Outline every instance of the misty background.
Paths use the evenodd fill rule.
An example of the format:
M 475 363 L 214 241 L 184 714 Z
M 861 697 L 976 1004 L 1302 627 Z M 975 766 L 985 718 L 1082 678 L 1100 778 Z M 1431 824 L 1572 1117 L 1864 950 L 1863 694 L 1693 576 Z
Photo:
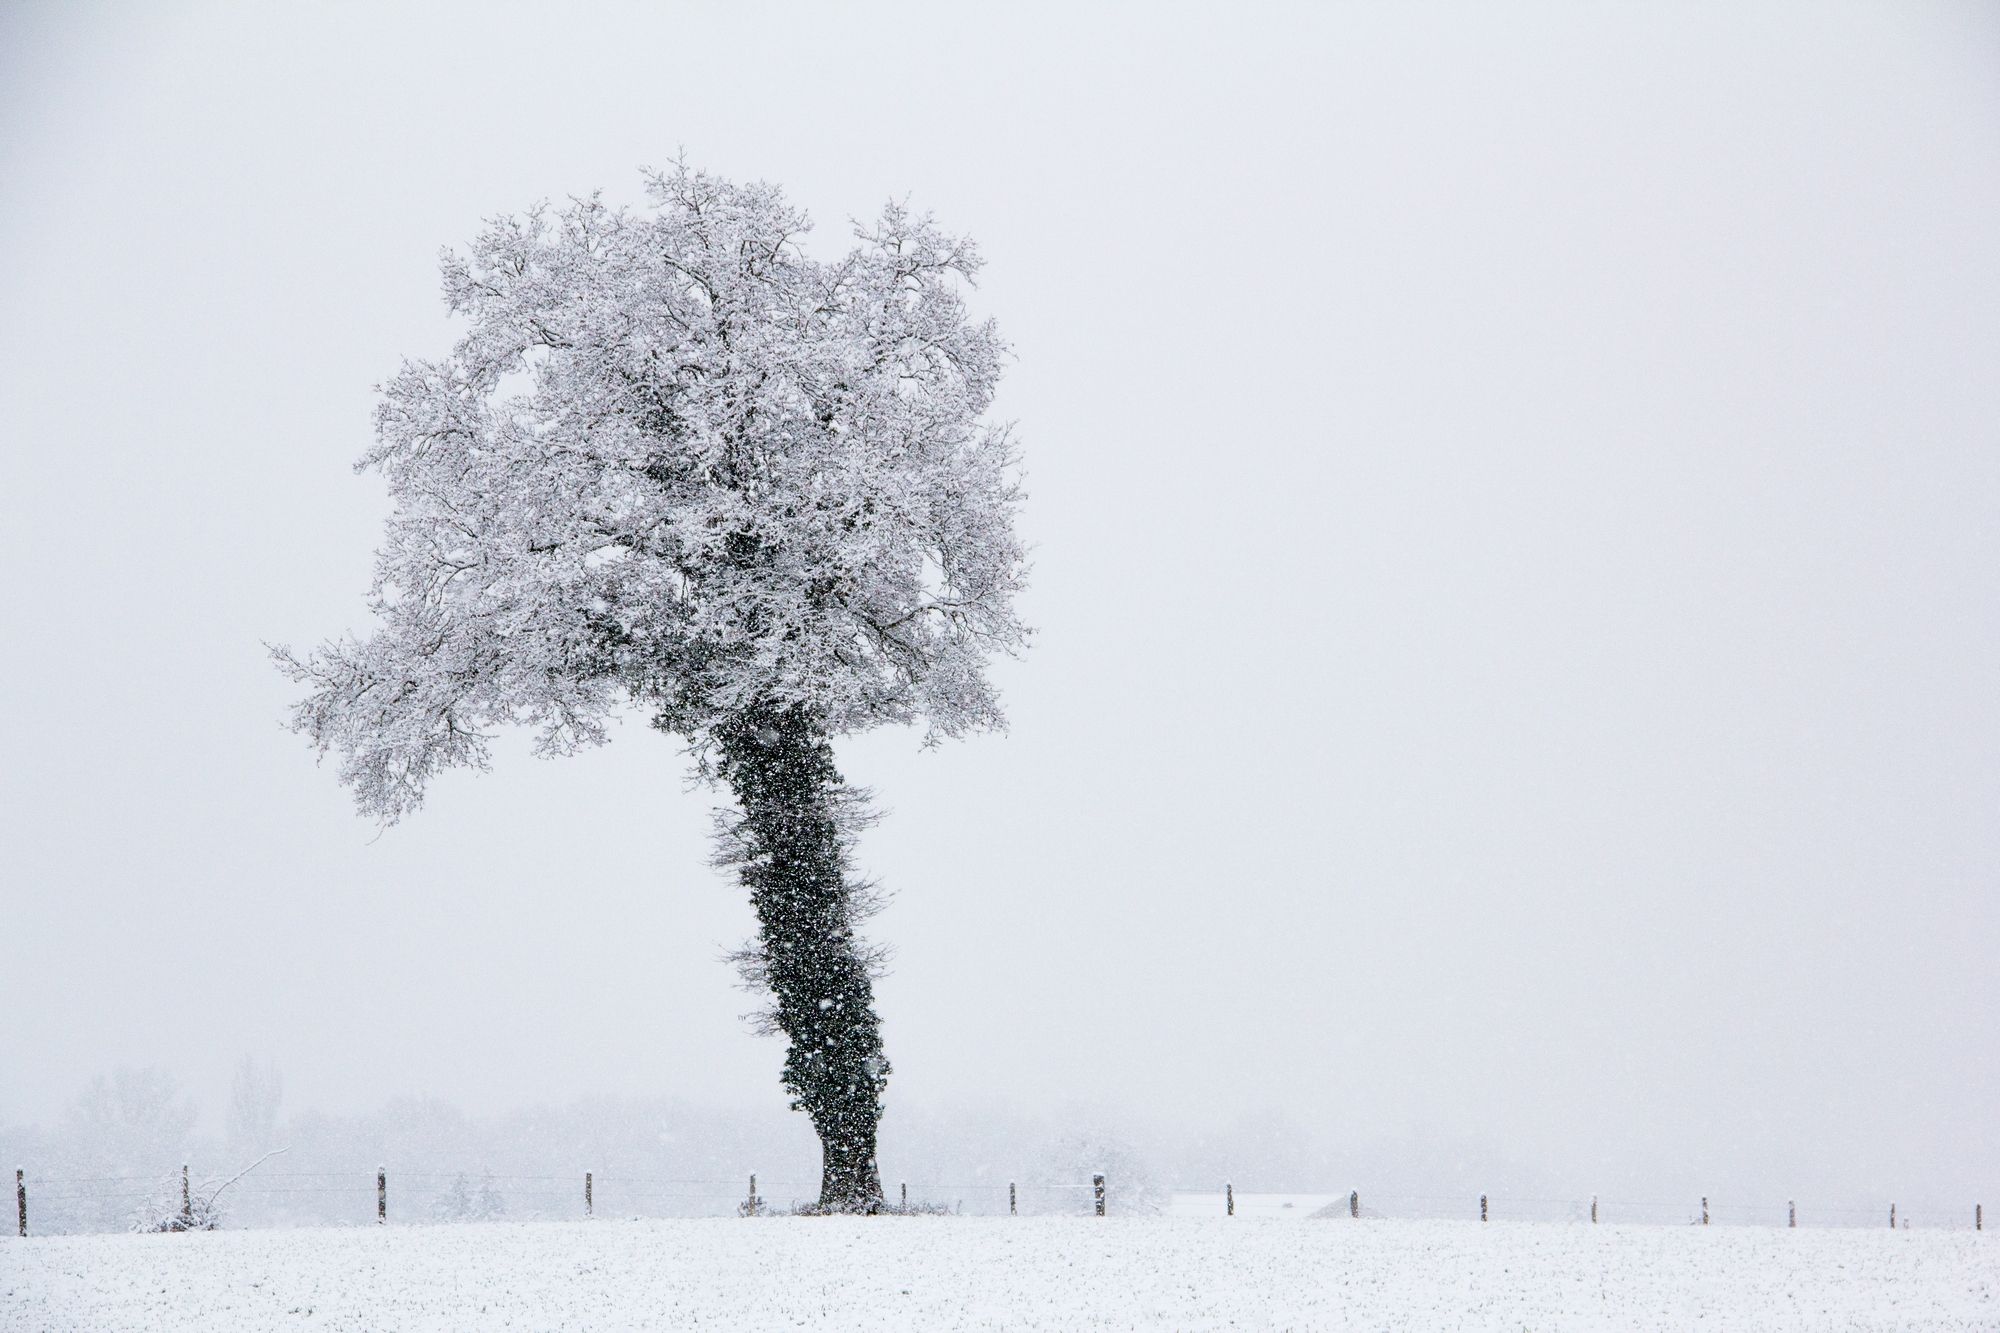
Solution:
M 246 1054 L 283 1072 L 271 1135 L 343 1169 L 425 1149 L 465 1170 L 583 1170 L 591 1154 L 811 1174 L 817 1154 L 721 957 L 753 930 L 745 895 L 706 865 L 712 792 L 691 788 L 680 748 L 633 718 L 607 748 L 555 763 L 506 744 L 491 774 L 449 774 L 419 816 L 380 836 L 280 719 L 293 693 L 264 652 L 360 628 L 385 487 L 349 468 L 370 439 L 371 385 L 452 340 L 435 261 L 495 214 L 595 189 L 636 202 L 639 166 L 671 159 L 784 185 L 827 255 L 893 195 L 978 238 L 989 262 L 976 298 L 1017 351 L 997 411 L 1021 424 L 1036 647 L 999 671 L 1012 729 L 925 752 L 913 731 L 845 739 L 841 764 L 888 812 L 858 857 L 897 897 L 871 928 L 896 954 L 878 993 L 893 1074 L 881 1139 L 885 1179 L 1078 1170 L 1113 1153 L 1158 1185 L 1493 1190 L 1846 1201 L 2000 1198 L 1999 604 L 2000 16 L 1978 4 L 1589 7 L 760 6 L 138 7 L 25 2 L 0 10 L 0 681 L 7 717 L 0 775 L 0 1155 L 29 1165 L 98 1154 L 116 1070 L 172 1114 L 129 1158 L 232 1151 L 231 1077 Z

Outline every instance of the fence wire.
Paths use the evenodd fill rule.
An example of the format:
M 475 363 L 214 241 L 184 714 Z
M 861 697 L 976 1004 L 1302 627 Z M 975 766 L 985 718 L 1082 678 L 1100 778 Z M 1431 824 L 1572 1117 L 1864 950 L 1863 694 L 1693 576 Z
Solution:
M 584 1172 L 458 1170 L 427 1163 L 427 1169 L 387 1170 L 378 1190 L 378 1167 L 261 1171 L 233 1182 L 218 1200 L 219 1225 L 235 1228 L 373 1224 L 420 1225 L 475 1221 L 703 1217 L 785 1212 L 818 1198 L 818 1180 L 754 1177 L 747 1172 L 733 1179 L 591 1171 L 587 1187 Z M 1832 1206 L 1721 1197 L 1685 1200 L 1540 1195 L 1259 1191 L 1245 1187 L 1233 1190 L 1240 1213 L 1273 1216 L 1272 1199 L 1315 1200 L 1314 1208 L 1283 1207 L 1298 1217 L 1449 1220 L 1636 1225 L 1871 1227 L 1906 1229 L 1970 1229 L 1984 1224 L 1978 1205 L 1924 1201 Z M 28 1235 L 147 1228 L 175 1214 L 182 1202 L 181 1173 L 139 1173 L 24 1177 Z M 890 1204 L 967 1215 L 1076 1216 L 1095 1212 L 1097 1187 L 1091 1181 L 885 1181 Z M 1228 1191 L 1175 1190 L 1165 1211 L 1177 1216 L 1228 1215 Z M 207 1198 L 223 1178 L 189 1177 L 192 1197 Z M 1107 1213 L 1122 1212 L 1118 1181 L 1107 1181 Z

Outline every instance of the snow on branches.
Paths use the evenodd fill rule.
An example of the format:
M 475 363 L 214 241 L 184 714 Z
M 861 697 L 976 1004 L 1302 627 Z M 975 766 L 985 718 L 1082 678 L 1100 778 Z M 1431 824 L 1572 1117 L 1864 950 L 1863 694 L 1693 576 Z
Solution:
M 371 637 L 328 642 L 309 655 L 273 650 L 281 667 L 310 690 L 290 719 L 321 751 L 336 750 L 360 809 L 388 823 L 415 809 L 440 769 L 485 765 L 492 728 L 525 723 L 548 755 L 602 742 L 610 713 L 635 703 L 707 761 L 714 727 L 752 707 L 805 708 L 829 734 L 923 719 L 934 738 L 1002 723 L 984 660 L 1026 642 L 1013 605 L 1025 557 L 1012 525 L 1019 487 L 1007 428 L 983 423 L 1006 351 L 991 323 L 972 320 L 961 295 L 980 269 L 975 246 L 892 204 L 837 262 L 812 260 L 801 247 L 810 225 L 773 186 L 735 184 L 682 166 L 648 175 L 648 208 L 610 209 L 596 196 L 492 221 L 467 254 L 443 257 L 444 296 L 469 327 L 445 359 L 407 362 L 382 389 L 374 445 L 358 464 L 386 477 L 396 506 L 379 553 L 370 604 L 380 623 Z

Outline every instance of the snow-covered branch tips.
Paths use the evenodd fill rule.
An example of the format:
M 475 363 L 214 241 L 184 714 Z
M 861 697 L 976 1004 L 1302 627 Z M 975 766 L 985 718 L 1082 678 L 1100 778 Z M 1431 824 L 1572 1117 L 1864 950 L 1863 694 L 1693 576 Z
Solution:
M 807 219 L 768 184 L 740 186 L 682 167 L 648 176 L 650 207 L 635 213 L 588 199 L 493 220 L 467 254 L 443 259 L 445 298 L 470 326 L 448 357 L 405 363 L 382 390 L 375 444 L 359 463 L 386 476 L 395 501 L 371 591 L 377 632 L 275 657 L 309 691 L 291 719 L 322 751 L 335 750 L 361 810 L 388 823 L 415 809 L 441 768 L 485 765 L 492 730 L 511 723 L 535 727 L 544 754 L 602 742 L 607 714 L 634 702 L 707 757 L 716 726 L 758 708 L 802 708 L 828 734 L 922 718 L 933 737 L 999 725 L 1002 712 L 983 670 L 988 653 L 1018 651 L 1027 636 L 1012 606 L 1025 566 L 1012 521 L 1019 490 L 1008 429 L 983 422 L 1006 350 L 991 323 L 970 318 L 961 295 L 981 264 L 975 245 L 894 204 L 834 263 L 806 256 Z
M 783 1080 L 823 1143 L 822 1210 L 877 1212 L 883 1205 L 875 1136 L 889 1070 L 872 1001 L 873 951 L 857 933 L 872 898 L 848 864 L 860 803 L 835 768 L 831 737 L 881 723 L 924 721 L 932 738 L 1002 723 L 985 658 L 1027 641 L 1013 606 L 1025 563 L 1012 523 L 1020 492 L 1008 430 L 983 423 L 1006 351 L 991 324 L 970 319 L 961 295 L 980 267 L 974 246 L 893 205 L 833 264 L 803 254 L 806 220 L 770 185 L 738 186 L 682 167 L 649 176 L 649 210 L 610 210 L 596 197 L 493 222 L 466 258 L 445 257 L 446 299 L 470 326 L 448 358 L 406 363 L 382 391 L 375 446 L 361 462 L 387 477 L 395 502 L 372 588 L 377 632 L 276 659 L 308 692 L 291 719 L 323 752 L 335 751 L 361 810 L 389 823 L 414 809 L 441 768 L 485 765 L 494 727 L 530 724 L 547 755 L 601 742 L 612 710 L 635 704 L 689 744 L 705 775 L 728 785 L 739 807 L 722 825 L 718 857 L 749 890 L 760 930 L 739 961 L 775 1001 L 768 1017 L 791 1041 Z

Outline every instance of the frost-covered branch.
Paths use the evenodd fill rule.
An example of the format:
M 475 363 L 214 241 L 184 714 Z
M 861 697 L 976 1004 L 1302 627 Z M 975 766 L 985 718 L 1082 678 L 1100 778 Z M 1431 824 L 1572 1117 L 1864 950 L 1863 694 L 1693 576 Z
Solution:
M 1026 564 L 1012 521 L 1019 494 L 1009 433 L 983 423 L 1006 351 L 991 323 L 969 319 L 961 294 L 981 265 L 976 246 L 894 203 L 833 262 L 813 261 L 799 245 L 810 223 L 769 184 L 737 185 L 680 165 L 648 175 L 648 209 L 609 209 L 597 195 L 490 221 L 468 252 L 443 258 L 444 296 L 468 324 L 448 357 L 406 362 L 382 389 L 374 443 L 359 463 L 386 478 L 396 505 L 376 562 L 373 635 L 330 642 L 307 654 L 275 649 L 277 664 L 307 690 L 290 721 L 324 753 L 334 753 L 362 811 L 389 822 L 410 812 L 445 768 L 485 766 L 497 727 L 533 725 L 545 754 L 601 742 L 609 713 L 634 704 L 702 751 L 714 724 L 752 704 L 809 706 L 833 733 L 921 719 L 936 736 L 1000 724 L 984 658 L 1026 644 L 1013 604 Z

